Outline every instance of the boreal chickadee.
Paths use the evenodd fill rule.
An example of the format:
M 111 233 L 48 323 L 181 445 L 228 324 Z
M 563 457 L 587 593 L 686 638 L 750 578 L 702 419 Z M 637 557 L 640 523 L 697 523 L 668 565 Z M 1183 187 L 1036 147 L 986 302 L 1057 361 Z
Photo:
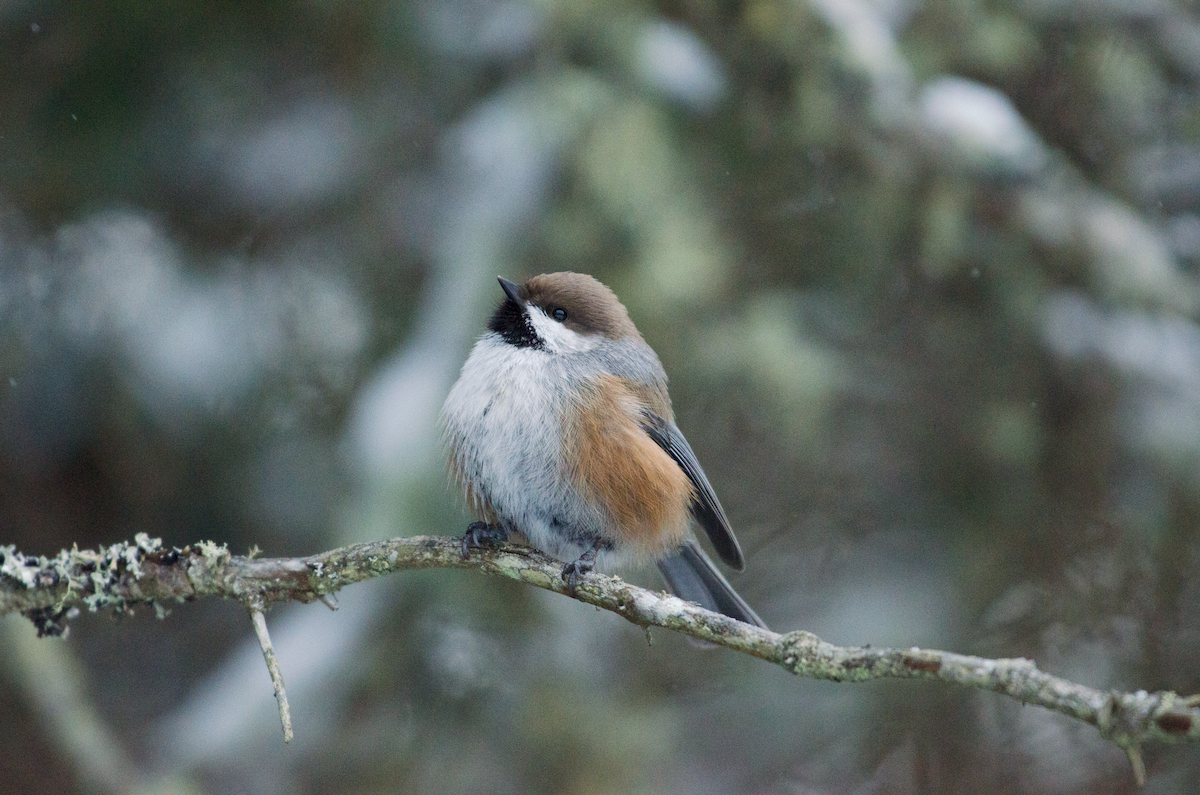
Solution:
M 597 565 L 654 560 L 675 595 L 761 628 L 766 625 L 726 581 L 690 533 L 689 518 L 694 518 L 707 534 L 720 558 L 736 570 L 744 568 L 744 558 L 726 515 L 692 449 L 674 421 L 664 369 L 612 291 L 589 275 L 564 272 L 536 276 L 521 285 L 499 278 L 505 296 L 469 356 L 441 411 L 453 477 L 465 488 L 468 503 L 483 521 L 472 524 L 463 540 L 463 553 L 517 531 L 543 552 L 567 561 L 562 574 L 573 590 L 577 579 Z

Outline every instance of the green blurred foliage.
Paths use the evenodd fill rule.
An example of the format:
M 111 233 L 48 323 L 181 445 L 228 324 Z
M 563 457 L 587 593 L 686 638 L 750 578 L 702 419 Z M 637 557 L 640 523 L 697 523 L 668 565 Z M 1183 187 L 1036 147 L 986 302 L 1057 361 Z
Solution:
M 1200 535 L 1200 334 L 1196 326 L 1200 233 L 1200 7 L 1193 3 L 928 0 L 644 4 L 459 0 L 452 3 L 7 3 L 0 17 L 0 386 L 0 528 L 28 553 L 111 542 L 144 531 L 177 546 L 207 537 L 274 555 L 305 554 L 363 535 L 457 532 L 466 519 L 435 466 L 406 479 L 362 465 L 349 427 L 382 374 L 446 311 L 466 312 L 471 335 L 482 331 L 493 285 L 454 284 L 444 231 L 486 165 L 529 143 L 511 125 L 470 125 L 512 110 L 556 142 L 538 150 L 529 216 L 473 230 L 502 253 L 511 278 L 563 268 L 591 272 L 614 288 L 670 373 L 677 416 L 737 527 L 749 564 L 734 584 L 775 629 L 808 628 L 836 643 L 927 645 L 995 656 L 1036 658 L 1042 668 L 1098 688 L 1200 690 Z M 374 628 L 356 646 L 314 745 L 248 744 L 241 760 L 171 767 L 154 737 L 247 632 L 238 608 L 180 605 L 166 621 L 81 618 L 69 646 L 86 666 L 98 710 L 133 757 L 205 791 L 508 792 L 1134 792 L 1125 757 L 1089 729 L 982 694 L 887 682 L 858 688 L 803 682 L 730 654 L 706 652 L 524 588 L 447 572 L 406 575 L 378 605 Z M 17 685 L 5 686 L 4 792 L 96 787 L 36 720 Z M 995 89 L 1036 146 L 1009 151 L 986 136 L 1004 126 L 976 93 L 951 133 L 930 121 L 946 75 Z M 1195 749 L 1150 750 L 1148 792 L 1189 792 L 1200 771 Z M 435 301 L 441 278 L 464 297 L 451 311 Z M 457 365 L 466 349 L 448 340 L 443 355 Z

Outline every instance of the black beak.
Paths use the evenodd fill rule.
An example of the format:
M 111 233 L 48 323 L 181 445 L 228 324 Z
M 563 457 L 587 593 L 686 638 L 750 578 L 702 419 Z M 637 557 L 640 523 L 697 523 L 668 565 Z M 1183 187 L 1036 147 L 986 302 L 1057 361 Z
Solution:
M 519 297 L 519 286 L 513 282 L 503 277 L 498 277 L 499 284 L 509 299 L 519 306 L 524 306 L 525 302 Z

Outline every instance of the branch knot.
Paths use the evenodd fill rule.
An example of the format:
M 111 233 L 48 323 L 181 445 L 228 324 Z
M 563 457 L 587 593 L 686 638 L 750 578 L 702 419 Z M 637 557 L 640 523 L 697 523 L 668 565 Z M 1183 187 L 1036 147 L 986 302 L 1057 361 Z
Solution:
M 803 630 L 796 630 L 782 635 L 778 644 L 781 652 L 779 663 L 785 670 L 798 675 L 807 670 L 808 664 L 818 656 L 820 647 L 824 642 L 821 638 L 811 632 Z

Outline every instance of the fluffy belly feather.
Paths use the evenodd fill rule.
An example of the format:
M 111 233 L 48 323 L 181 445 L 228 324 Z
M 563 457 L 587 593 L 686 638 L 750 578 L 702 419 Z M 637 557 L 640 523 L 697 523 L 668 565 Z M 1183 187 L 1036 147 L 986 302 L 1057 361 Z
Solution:
M 575 559 L 603 533 L 600 512 L 580 498 L 562 468 L 562 417 L 566 399 L 550 362 L 540 361 L 547 353 L 515 348 L 488 336 L 478 342 L 443 407 L 443 424 L 454 473 L 466 489 L 473 508 L 490 521 L 498 521 L 524 534 L 534 546 L 560 559 Z
M 453 472 L 465 489 L 473 509 L 490 522 L 499 522 L 524 534 L 532 545 L 559 559 L 574 560 L 599 540 L 603 543 L 598 562 L 618 565 L 640 558 L 657 558 L 682 542 L 687 532 L 687 504 L 692 492 L 684 474 L 641 430 L 626 409 L 629 394 L 617 395 L 587 413 L 599 422 L 578 423 L 579 400 L 594 403 L 595 387 L 569 397 L 563 386 L 567 381 L 561 357 L 505 344 L 498 336 L 488 335 L 478 342 L 443 407 L 443 424 Z M 647 488 L 651 475 L 671 474 L 670 487 L 663 493 Z

